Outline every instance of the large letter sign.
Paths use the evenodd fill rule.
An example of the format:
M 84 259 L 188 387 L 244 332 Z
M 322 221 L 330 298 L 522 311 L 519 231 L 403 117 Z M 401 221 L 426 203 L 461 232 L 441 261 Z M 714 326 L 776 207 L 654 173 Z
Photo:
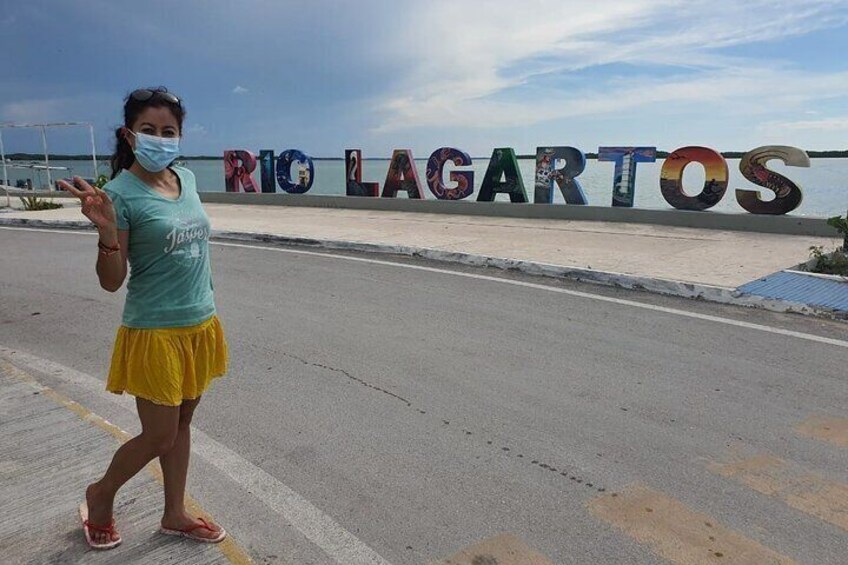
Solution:
M 703 146 L 683 146 L 668 154 L 659 173 L 661 195 L 674 210 L 705 211 L 717 205 L 726 195 L 729 179 L 727 160 L 717 151 Z M 768 160 L 778 159 L 788 166 L 811 167 L 808 154 L 796 147 L 771 145 L 756 148 L 744 154 L 739 164 L 740 171 L 747 180 L 772 192 L 773 196 L 758 190 L 740 188 L 735 191 L 738 204 L 751 214 L 787 214 L 800 206 L 803 197 L 800 185 L 767 167 Z M 535 155 L 534 203 L 552 205 L 557 187 L 568 205 L 588 205 L 588 200 L 578 178 L 586 168 L 586 156 L 580 149 L 569 146 L 539 146 Z M 363 157 L 360 149 L 346 149 L 344 155 L 344 193 L 349 196 L 394 198 L 404 190 L 410 199 L 426 200 L 424 189 L 411 150 L 394 149 L 382 192 L 378 182 L 363 182 Z M 446 146 L 434 150 L 427 161 L 425 180 L 430 192 L 439 200 L 462 200 L 473 196 L 475 176 L 469 154 L 457 148 Z M 315 178 L 314 159 L 300 151 L 290 148 L 275 158 L 275 151 L 261 149 L 259 161 L 262 193 L 275 193 L 278 185 L 287 193 L 303 194 L 311 189 Z M 475 200 L 482 202 L 494 202 L 499 194 L 508 195 L 511 203 L 528 203 L 528 197 L 514 148 L 494 148 Z M 656 161 L 656 147 L 598 147 L 598 161 L 614 161 L 612 207 L 634 207 L 637 163 Z M 224 151 L 225 188 L 227 192 L 259 192 L 260 187 L 252 176 L 258 161 L 252 152 L 241 149 Z M 683 181 L 686 169 L 692 162 L 704 166 L 705 185 L 684 190 Z M 326 192 L 341 191 L 341 186 L 325 186 Z
M 494 201 L 496 194 L 503 193 L 509 195 L 511 203 L 527 203 L 528 200 L 514 150 L 510 148 L 495 148 L 493 152 L 478 195 L 477 201 Z M 502 176 L 506 179 L 501 181 Z
M 261 150 L 259 160 L 260 165 L 261 187 L 263 193 L 275 193 L 277 185 L 276 182 L 274 169 L 275 165 L 274 152 L 273 150 Z
M 277 182 L 285 192 L 293 194 L 301 194 L 307 192 L 312 186 L 314 179 L 314 165 L 312 159 L 301 151 L 292 149 L 293 150 L 287 150 L 280 154 L 277 160 L 276 169 Z M 293 178 L 291 168 L 296 162 L 298 167 L 296 182 L 292 182 Z
M 661 192 L 666 201 L 676 209 L 701 211 L 714 207 L 723 197 L 728 187 L 728 170 L 727 163 L 721 154 L 709 148 L 696 146 L 688 146 L 676 150 L 669 154 L 665 161 L 661 170 L 660 181 Z M 693 162 L 698 162 L 703 165 L 705 172 L 705 183 L 701 192 L 695 196 L 689 196 L 684 192 L 682 184 L 683 173 L 686 166 Z
M 431 192 L 440 200 L 462 200 L 472 195 L 474 188 L 473 184 L 474 178 L 474 171 L 450 171 L 450 181 L 456 183 L 455 187 L 450 188 L 445 185 L 443 180 L 445 163 L 452 161 L 455 166 L 472 166 L 472 160 L 468 154 L 455 148 L 443 147 L 434 151 L 429 158 L 426 171 L 427 184 Z
M 584 171 L 586 164 L 585 153 L 573 147 L 538 147 L 536 155 L 536 165 L 534 203 L 553 204 L 554 182 L 558 186 L 567 204 L 587 205 L 588 201 L 580 183 L 575 179 Z M 555 168 L 558 160 L 565 160 L 565 165 L 561 168 Z
M 362 182 L 362 163 L 361 150 L 357 149 L 345 150 L 346 191 L 347 196 L 362 196 L 375 197 L 379 196 L 379 183 L 373 182 Z
M 394 150 L 385 181 L 382 196 L 393 198 L 397 196 L 398 191 L 406 191 L 410 199 L 424 199 L 423 189 L 418 176 L 411 150 Z
M 249 151 L 243 150 L 225 150 L 224 155 L 225 181 L 225 187 L 227 192 L 238 192 L 242 186 L 245 192 L 258 192 L 257 186 L 250 174 L 255 170 L 257 162 L 254 154 Z
M 769 214 L 776 215 L 785 214 L 795 209 L 802 203 L 802 193 L 800 187 L 785 177 L 769 169 L 765 165 L 770 159 L 779 159 L 789 166 L 810 167 L 810 161 L 808 155 L 800 149 L 788 146 L 766 146 L 753 149 L 744 155 L 739 166 L 741 173 L 750 181 L 757 185 L 765 187 L 773 191 L 775 195 L 774 200 L 764 201 L 758 191 L 736 189 L 736 195 L 738 203 L 749 212 L 757 214 Z
M 599 147 L 598 161 L 614 161 L 615 165 L 613 189 L 612 206 L 617 207 L 633 207 L 635 194 L 635 176 L 637 162 L 656 162 L 656 147 Z

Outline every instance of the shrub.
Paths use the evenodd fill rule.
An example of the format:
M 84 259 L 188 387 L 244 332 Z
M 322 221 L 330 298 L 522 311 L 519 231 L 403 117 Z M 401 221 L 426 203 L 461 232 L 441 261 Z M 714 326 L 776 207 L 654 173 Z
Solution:
M 848 255 L 845 251 L 837 250 L 829 254 L 824 252 L 822 246 L 815 246 L 810 248 L 811 252 L 811 257 L 815 262 L 809 269 L 811 272 L 825 274 L 833 274 L 837 275 L 848 276 Z
M 843 244 L 841 250 L 844 252 L 848 252 L 848 213 L 846 217 L 836 216 L 828 219 L 827 224 L 833 227 L 843 236 Z
M 44 199 L 40 199 L 34 196 L 29 196 L 20 198 L 24 206 L 24 209 L 28 211 L 35 211 L 62 208 L 62 204 L 56 203 L 51 200 Z

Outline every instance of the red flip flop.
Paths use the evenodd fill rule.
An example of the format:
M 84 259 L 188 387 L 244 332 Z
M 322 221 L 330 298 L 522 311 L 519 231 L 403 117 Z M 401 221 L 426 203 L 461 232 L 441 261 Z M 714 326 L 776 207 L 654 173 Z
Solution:
M 201 522 L 184 529 L 172 529 L 161 527 L 160 532 L 166 535 L 171 535 L 190 539 L 204 543 L 218 543 L 224 540 L 227 534 L 225 530 L 221 528 L 218 536 L 211 538 L 200 536 L 194 533 L 197 529 L 204 529 L 213 532 L 217 531 L 203 518 L 197 518 Z
M 85 538 L 89 546 L 94 549 L 101 550 L 111 549 L 122 543 L 122 539 L 118 533 L 118 540 L 112 540 L 113 536 L 117 534 L 115 527 L 114 521 L 108 526 L 97 525 L 92 523 L 88 520 L 88 514 L 87 503 L 82 503 L 79 507 L 79 513 L 82 521 Z M 102 543 L 98 543 L 94 541 L 91 534 L 93 532 L 109 533 L 109 542 Z

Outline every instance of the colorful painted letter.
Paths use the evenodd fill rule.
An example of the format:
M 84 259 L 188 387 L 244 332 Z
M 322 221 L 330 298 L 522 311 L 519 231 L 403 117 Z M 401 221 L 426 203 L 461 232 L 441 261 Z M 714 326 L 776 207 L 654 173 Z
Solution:
M 362 182 L 362 165 L 361 150 L 357 149 L 345 150 L 346 189 L 347 196 L 360 196 L 375 197 L 379 196 L 379 183 L 373 182 Z
M 656 162 L 656 147 L 599 147 L 598 161 L 614 161 L 615 165 L 613 189 L 612 206 L 621 207 L 633 207 L 635 194 L 635 180 L 636 166 L 638 162 Z
M 472 160 L 468 154 L 455 148 L 443 147 L 434 151 L 429 158 L 426 171 L 427 184 L 430 190 L 439 200 L 459 200 L 467 198 L 473 194 L 474 186 L 474 171 L 450 171 L 450 181 L 457 184 L 451 189 L 445 185 L 443 179 L 443 170 L 446 163 L 451 160 L 456 166 L 472 166 Z
M 276 168 L 276 173 L 277 181 L 280 186 L 285 192 L 293 194 L 301 194 L 307 192 L 312 186 L 314 179 L 314 165 L 311 157 L 298 150 L 291 149 L 281 153 L 277 159 Z M 297 162 L 297 183 L 292 183 L 292 166 Z
M 407 192 L 409 199 L 424 199 L 423 189 L 418 176 L 411 150 L 398 150 L 394 150 L 383 189 L 382 197 L 396 198 L 398 192 L 402 190 Z
M 729 176 L 727 163 L 721 154 L 709 148 L 697 146 L 689 146 L 677 149 L 668 155 L 661 169 L 660 184 L 662 195 L 669 204 L 677 209 L 702 211 L 715 206 L 723 197 L 727 189 Z M 682 182 L 684 169 L 692 162 L 698 162 L 702 164 L 705 170 L 705 183 L 702 191 L 695 196 L 689 196 L 684 192 Z
M 515 154 L 513 148 L 495 148 L 479 191 L 477 201 L 494 201 L 496 194 L 503 193 L 508 194 L 512 203 L 527 203 L 528 199 Z M 502 176 L 506 179 L 501 181 Z
M 274 171 L 275 162 L 273 150 L 260 150 L 260 156 L 259 158 L 261 178 L 261 188 L 263 193 L 275 193 L 277 186 Z
M 237 192 L 243 187 L 245 192 L 258 192 L 257 186 L 250 174 L 255 170 L 257 162 L 255 155 L 252 152 L 244 150 L 224 150 L 225 187 L 227 192 Z
M 759 191 L 736 189 L 736 197 L 739 204 L 750 213 L 779 215 L 788 213 L 797 208 L 802 202 L 802 192 L 799 186 L 785 177 L 769 169 L 765 165 L 770 159 L 779 159 L 789 166 L 810 167 L 810 160 L 805 151 L 791 146 L 762 146 L 754 149 L 745 154 L 741 160 L 739 167 L 741 172 L 748 180 L 757 185 L 765 187 L 773 191 L 775 195 L 774 200 L 764 201 L 761 197 Z
M 586 161 L 584 153 L 573 147 L 537 147 L 534 203 L 553 204 L 554 190 L 554 181 L 560 189 L 567 204 L 587 205 L 588 201 L 580 184 L 576 179 L 585 169 Z M 562 168 L 556 169 L 557 160 L 564 160 L 565 164 Z

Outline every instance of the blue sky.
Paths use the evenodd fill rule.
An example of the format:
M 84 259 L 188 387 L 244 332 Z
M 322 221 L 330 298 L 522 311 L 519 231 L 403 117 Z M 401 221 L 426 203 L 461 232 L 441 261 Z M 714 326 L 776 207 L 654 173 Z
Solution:
M 417 157 L 425 157 L 438 146 L 450 145 L 482 157 L 494 147 L 512 146 L 520 153 L 534 152 L 537 145 L 572 145 L 591 152 L 601 145 L 652 145 L 668 150 L 685 145 L 704 145 L 720 150 L 744 150 L 767 144 L 788 144 L 811 150 L 848 148 L 848 1 L 759 1 L 525 0 L 332 1 L 245 1 L 0 0 L 0 46 L 4 55 L 0 87 L 0 122 L 75 120 L 94 122 L 99 152 L 111 152 L 125 94 L 137 86 L 165 85 L 184 99 L 188 109 L 183 146 L 184 154 L 221 154 L 224 149 L 301 149 L 314 156 L 342 156 L 345 148 L 362 148 L 365 156 L 387 156 L 395 148 L 411 148 Z M 85 152 L 88 146 L 85 131 L 50 133 L 51 152 Z M 35 132 L 3 133 L 7 151 L 36 151 L 41 145 Z

